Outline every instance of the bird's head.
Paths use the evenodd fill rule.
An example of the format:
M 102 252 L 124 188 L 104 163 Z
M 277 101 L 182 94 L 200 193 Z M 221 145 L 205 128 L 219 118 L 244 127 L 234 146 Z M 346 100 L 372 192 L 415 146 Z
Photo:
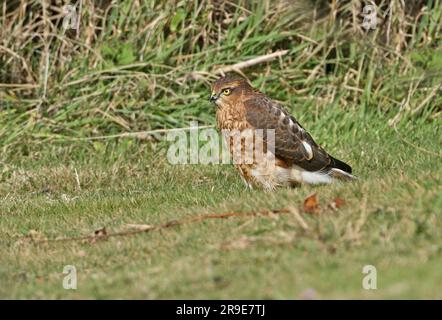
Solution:
M 229 74 L 219 79 L 212 85 L 211 90 L 210 101 L 214 103 L 219 107 L 221 107 L 224 105 L 233 103 L 238 98 L 247 90 L 251 89 L 251 87 L 247 80 L 237 75 Z

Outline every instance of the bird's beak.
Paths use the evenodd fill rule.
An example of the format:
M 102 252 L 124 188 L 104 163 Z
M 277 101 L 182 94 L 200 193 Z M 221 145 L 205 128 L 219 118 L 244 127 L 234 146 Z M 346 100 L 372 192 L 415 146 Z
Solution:
M 219 96 L 215 94 L 217 93 L 213 92 L 212 92 L 210 97 L 209 100 L 211 102 L 215 102 L 218 98 Z

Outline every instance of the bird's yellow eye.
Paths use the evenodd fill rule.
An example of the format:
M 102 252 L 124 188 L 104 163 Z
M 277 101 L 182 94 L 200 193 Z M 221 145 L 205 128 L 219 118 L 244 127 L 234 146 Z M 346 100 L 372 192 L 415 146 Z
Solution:
M 229 95 L 231 92 L 231 90 L 229 89 L 224 89 L 223 92 L 224 95 Z

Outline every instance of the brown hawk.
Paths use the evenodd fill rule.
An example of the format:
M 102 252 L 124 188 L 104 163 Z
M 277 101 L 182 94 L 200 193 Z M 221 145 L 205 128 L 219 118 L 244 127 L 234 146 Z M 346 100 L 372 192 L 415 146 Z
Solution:
M 271 190 L 278 186 L 291 186 L 301 183 L 331 183 L 337 180 L 350 180 L 355 179 L 350 166 L 330 155 L 316 143 L 310 135 L 285 108 L 254 88 L 243 78 L 236 75 L 228 75 L 217 80 L 212 86 L 212 91 L 210 99 L 217 107 L 216 117 L 218 128 L 223 131 L 235 130 L 241 132 L 246 130 L 255 132 L 273 129 L 273 138 L 265 134 L 255 134 L 253 143 L 264 142 L 264 152 L 260 155 L 254 154 L 251 162 L 236 164 L 244 181 L 249 187 L 256 186 Z M 226 139 L 231 153 L 239 149 L 244 153 L 247 146 L 243 139 L 235 143 L 233 139 Z

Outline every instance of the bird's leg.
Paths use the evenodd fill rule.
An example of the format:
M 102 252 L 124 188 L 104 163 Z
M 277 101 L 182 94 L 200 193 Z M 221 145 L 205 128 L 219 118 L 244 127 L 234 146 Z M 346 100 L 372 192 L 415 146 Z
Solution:
M 242 180 L 244 183 L 246 189 L 253 190 L 253 185 L 245 179 L 243 175 L 241 173 L 240 176 Z
M 245 177 L 245 175 L 243 169 L 239 166 L 237 166 L 238 171 L 239 169 L 240 175 L 240 176 L 242 180 L 245 185 L 246 189 L 248 189 L 253 190 L 253 186 Z

